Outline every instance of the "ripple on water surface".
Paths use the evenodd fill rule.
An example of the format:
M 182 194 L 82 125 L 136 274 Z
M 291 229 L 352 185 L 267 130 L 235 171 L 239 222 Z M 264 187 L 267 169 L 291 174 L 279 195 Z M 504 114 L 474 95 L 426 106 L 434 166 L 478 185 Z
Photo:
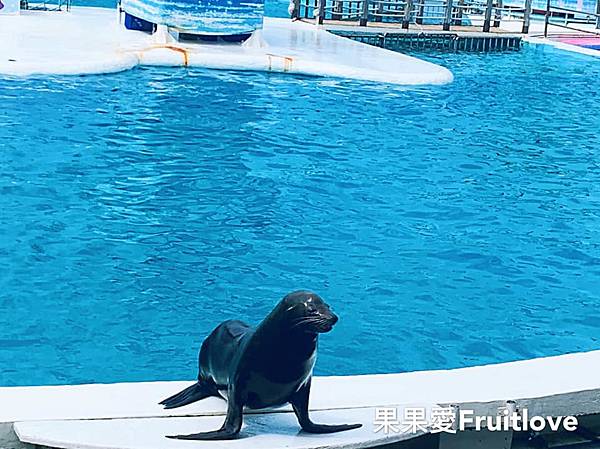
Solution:
M 500 55 L 425 55 L 453 70 L 457 81 L 447 86 L 408 88 L 339 80 L 260 74 L 171 69 L 139 69 L 118 75 L 0 81 L 0 165 L 0 385 L 194 378 L 198 343 L 218 321 L 234 317 L 257 323 L 288 290 L 314 288 L 337 309 L 342 319 L 333 333 L 322 338 L 318 374 L 346 374 L 454 367 L 598 348 L 600 251 L 599 93 L 600 65 L 596 60 L 530 50 Z

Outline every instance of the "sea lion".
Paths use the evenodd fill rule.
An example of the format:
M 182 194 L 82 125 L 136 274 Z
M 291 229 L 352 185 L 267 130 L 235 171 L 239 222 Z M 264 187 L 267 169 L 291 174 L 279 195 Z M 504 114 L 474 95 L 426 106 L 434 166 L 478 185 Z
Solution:
M 170 409 L 189 404 L 210 396 L 227 398 L 228 406 L 225 422 L 219 430 L 187 435 L 167 436 L 171 438 L 189 440 L 219 440 L 234 439 L 239 435 L 243 418 L 243 407 L 259 409 L 291 403 L 300 425 L 304 431 L 312 433 L 330 433 L 359 428 L 361 424 L 324 425 L 313 423 L 310 419 L 308 409 L 312 373 L 316 358 L 318 334 L 329 332 L 339 319 L 317 294 L 306 291 L 296 291 L 285 296 L 267 317 L 255 328 L 237 320 L 226 321 L 216 327 L 202 343 L 199 355 L 199 373 L 197 383 L 159 403 Z

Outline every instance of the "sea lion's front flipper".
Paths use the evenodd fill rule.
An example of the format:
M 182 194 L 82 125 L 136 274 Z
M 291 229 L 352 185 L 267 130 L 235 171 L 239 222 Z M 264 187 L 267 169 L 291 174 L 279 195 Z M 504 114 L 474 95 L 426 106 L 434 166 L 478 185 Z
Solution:
M 239 397 L 236 397 L 235 393 L 230 392 L 229 395 L 227 415 L 224 424 L 219 430 L 194 434 L 184 435 L 168 436 L 166 438 L 186 440 L 228 440 L 237 438 L 241 429 L 243 418 L 243 405 Z
M 313 423 L 310 419 L 308 409 L 311 380 L 309 379 L 307 383 L 295 394 L 291 401 L 294 411 L 303 430 L 310 433 L 332 433 L 354 429 L 362 427 L 362 424 L 352 424 L 326 425 Z

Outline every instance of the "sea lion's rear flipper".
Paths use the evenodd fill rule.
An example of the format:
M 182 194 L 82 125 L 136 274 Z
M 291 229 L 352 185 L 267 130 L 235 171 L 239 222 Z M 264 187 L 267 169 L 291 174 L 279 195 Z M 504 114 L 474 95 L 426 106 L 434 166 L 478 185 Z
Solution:
M 232 431 L 225 428 L 222 428 L 216 431 L 204 432 L 195 434 L 183 435 L 168 436 L 166 437 L 172 439 L 185 440 L 228 440 L 235 439 L 239 437 L 239 432 Z
M 200 400 L 210 396 L 219 396 L 216 387 L 211 381 L 199 380 L 197 383 L 166 399 L 160 402 L 160 404 L 165 406 L 164 409 L 170 409 L 180 407 Z
M 224 423 L 219 430 L 194 434 L 184 435 L 167 436 L 167 438 L 185 440 L 228 440 L 237 438 L 242 427 L 243 415 L 243 404 L 240 397 L 231 389 L 229 395 L 232 399 L 228 401 L 228 406 L 227 415 Z

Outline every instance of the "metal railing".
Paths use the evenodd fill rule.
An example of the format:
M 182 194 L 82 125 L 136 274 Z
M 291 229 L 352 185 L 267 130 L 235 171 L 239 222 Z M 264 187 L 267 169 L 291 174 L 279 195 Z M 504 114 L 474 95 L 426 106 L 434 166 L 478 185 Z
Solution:
M 596 13 L 582 11 L 564 7 L 552 6 L 550 0 L 547 1 L 544 23 L 544 37 L 548 36 L 549 27 L 552 26 L 600 36 L 600 0 L 596 4 Z M 595 30 L 586 29 L 579 27 L 571 26 L 574 24 L 595 24 Z
M 523 0 L 522 5 L 504 4 L 502 0 L 293 0 L 294 4 L 292 18 L 314 19 L 317 24 L 322 24 L 324 20 L 357 22 L 361 26 L 376 22 L 391 22 L 400 24 L 402 28 L 408 29 L 411 24 L 423 25 L 432 24 L 441 25 L 444 31 L 449 31 L 452 27 L 472 24 L 469 19 L 473 15 L 483 17 L 482 31 L 489 32 L 492 27 L 499 27 L 501 22 L 514 21 L 522 23 L 521 30 L 525 34 L 529 32 L 531 22 L 533 0 Z M 572 21 L 574 17 L 580 21 L 595 21 L 596 29 L 600 30 L 600 0 L 596 0 L 596 13 L 587 12 L 550 5 L 550 0 L 547 0 L 547 10 L 545 16 L 546 26 L 555 25 L 569 29 L 569 22 L 564 22 L 568 19 Z M 580 31 L 578 28 L 570 28 Z M 556 20 L 558 17 L 562 22 Z

